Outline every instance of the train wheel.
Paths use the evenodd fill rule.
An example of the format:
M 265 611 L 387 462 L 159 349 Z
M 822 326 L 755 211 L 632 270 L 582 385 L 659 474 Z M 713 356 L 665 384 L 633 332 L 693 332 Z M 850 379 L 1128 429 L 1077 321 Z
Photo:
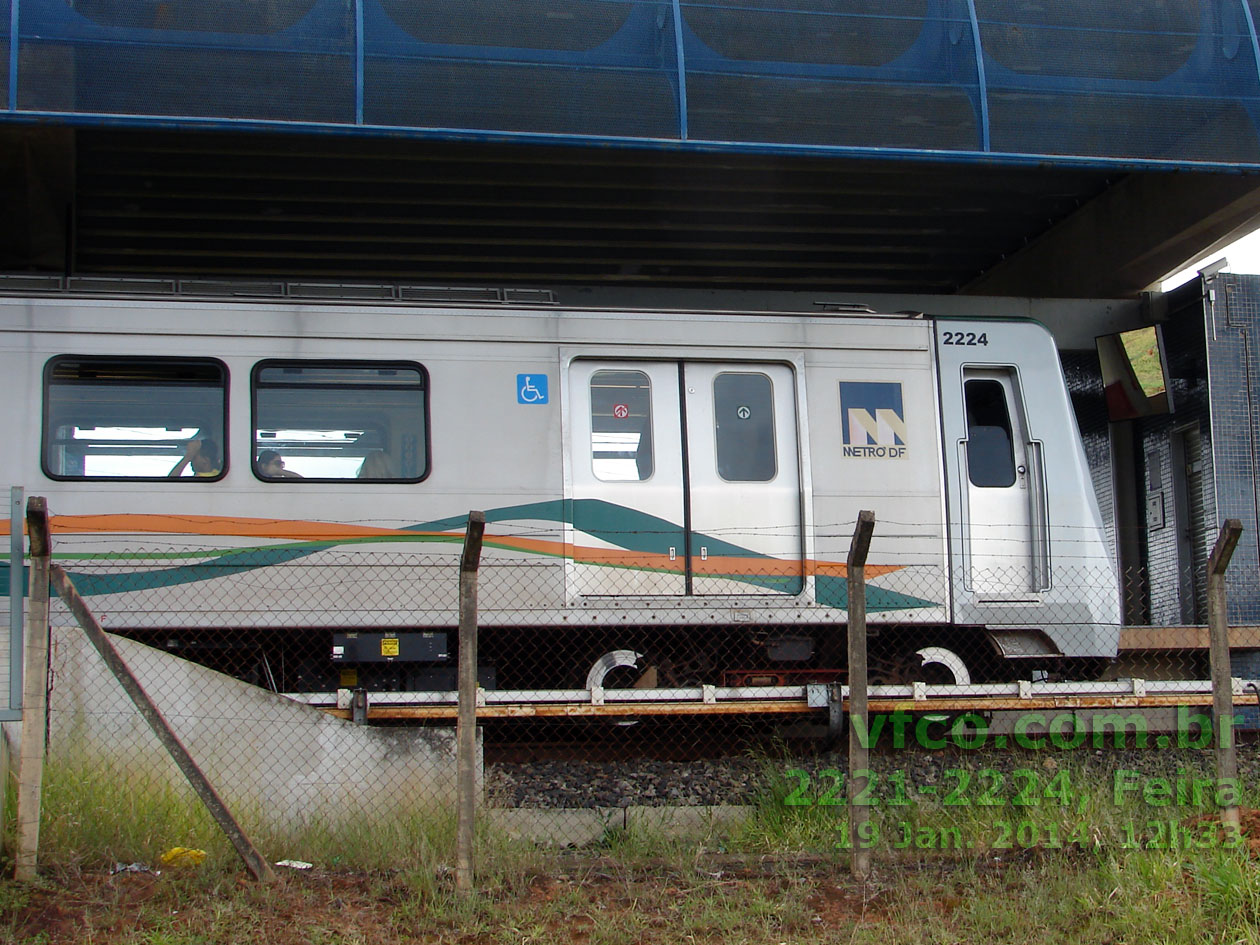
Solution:
M 708 681 L 713 674 L 712 659 L 699 650 L 685 647 L 674 649 L 666 653 L 653 655 L 628 648 L 609 651 L 598 657 L 587 673 L 584 687 L 589 690 L 597 686 L 605 689 L 616 688 L 668 688 L 697 687 Z
M 655 679 L 648 678 L 655 675 L 655 668 L 644 664 L 644 655 L 633 650 L 622 649 L 608 652 L 599 657 L 594 663 L 587 674 L 585 688 L 589 690 L 597 688 L 648 688 L 655 685 Z
M 905 685 L 916 682 L 949 685 L 971 685 L 971 674 L 964 660 L 954 651 L 942 646 L 932 645 L 914 650 L 872 657 L 869 669 L 869 680 L 871 684 Z
M 655 666 L 647 665 L 643 654 L 629 649 L 608 651 L 596 660 L 587 674 L 586 689 L 651 688 L 657 686 L 657 670 Z M 638 719 L 626 718 L 613 722 L 617 727 L 628 727 L 638 724 Z

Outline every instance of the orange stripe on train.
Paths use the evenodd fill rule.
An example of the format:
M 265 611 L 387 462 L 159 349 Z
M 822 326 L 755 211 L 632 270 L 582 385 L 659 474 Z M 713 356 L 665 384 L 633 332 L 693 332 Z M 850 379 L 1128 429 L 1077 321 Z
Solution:
M 187 534 L 313 541 L 332 541 L 376 537 L 459 537 L 463 531 L 420 531 L 360 525 L 277 519 L 135 513 L 91 515 L 55 515 L 49 520 L 54 534 L 124 533 Z M 486 541 L 499 547 L 547 555 L 572 557 L 575 563 L 683 573 L 685 560 L 659 553 L 568 545 L 558 541 L 486 534 Z M 807 560 L 803 562 L 753 556 L 709 556 L 706 560 L 692 559 L 693 574 L 719 576 L 847 576 L 847 565 L 842 562 Z M 899 566 L 867 564 L 865 573 L 869 579 L 899 570 Z M 9 533 L 9 521 L 0 520 L 0 535 Z
M 195 515 L 137 514 L 120 513 L 97 515 L 57 515 L 50 518 L 52 533 L 70 534 L 93 533 L 141 533 L 186 534 L 322 541 L 330 541 L 368 537 L 457 535 L 461 533 L 411 531 L 372 526 L 304 521 Z M 9 528 L 6 521 L 0 529 L 0 534 L 8 534 Z

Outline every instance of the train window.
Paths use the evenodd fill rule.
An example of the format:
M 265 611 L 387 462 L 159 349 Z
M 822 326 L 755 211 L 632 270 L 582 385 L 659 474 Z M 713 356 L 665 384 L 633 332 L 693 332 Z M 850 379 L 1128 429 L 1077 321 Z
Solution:
M 642 481 L 650 478 L 654 470 L 650 380 L 645 373 L 638 371 L 598 371 L 592 375 L 590 383 L 591 424 L 592 437 L 591 448 L 593 473 L 600 481 Z
M 227 467 L 225 449 L 227 370 L 221 362 L 210 359 L 62 356 L 51 359 L 45 369 L 43 466 L 47 475 L 59 479 L 220 479 Z
M 1015 483 L 1016 475 L 1012 438 L 1012 432 L 1005 391 L 1002 384 L 994 379 L 967 380 L 965 387 L 965 396 L 967 423 L 967 462 L 969 479 L 974 486 L 1008 488 Z
M 717 468 L 719 476 L 726 481 L 771 481 L 777 473 L 772 382 L 766 374 L 723 372 L 714 377 L 713 389 Z
M 253 468 L 256 476 L 266 481 L 315 480 L 356 480 L 418 482 L 428 474 L 427 374 L 421 366 L 412 362 L 264 361 L 255 366 L 252 385 L 254 445 Z

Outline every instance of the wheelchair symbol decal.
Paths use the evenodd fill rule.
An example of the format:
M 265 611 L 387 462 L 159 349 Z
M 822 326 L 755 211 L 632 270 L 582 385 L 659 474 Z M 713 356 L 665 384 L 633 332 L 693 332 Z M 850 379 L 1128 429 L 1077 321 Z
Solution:
M 548 375 L 518 374 L 516 384 L 519 404 L 545 404 L 549 403 L 548 382 Z

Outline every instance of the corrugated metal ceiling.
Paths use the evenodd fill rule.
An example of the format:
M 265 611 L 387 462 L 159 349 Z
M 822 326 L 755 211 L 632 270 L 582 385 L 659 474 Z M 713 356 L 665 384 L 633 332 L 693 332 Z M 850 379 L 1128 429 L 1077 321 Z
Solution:
M 305 277 L 483 284 L 589 284 L 831 289 L 952 294 L 1106 189 L 1113 180 L 1102 172 L 1056 168 L 973 166 L 907 160 L 876 162 L 826 158 L 692 153 L 297 135 L 81 130 L 76 133 L 72 271 L 90 273 Z

